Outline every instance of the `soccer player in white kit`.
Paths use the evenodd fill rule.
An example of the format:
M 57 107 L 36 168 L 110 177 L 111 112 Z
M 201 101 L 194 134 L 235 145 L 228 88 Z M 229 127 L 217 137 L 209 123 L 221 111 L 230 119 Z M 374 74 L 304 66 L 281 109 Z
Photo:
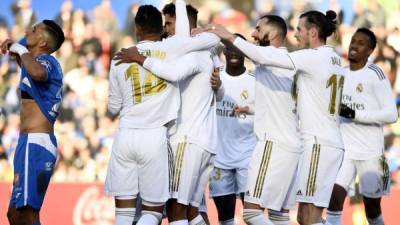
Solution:
M 262 64 L 289 69 L 296 69 L 298 78 L 297 82 L 298 90 L 297 107 L 300 123 L 301 147 L 303 152 L 300 159 L 297 178 L 298 188 L 296 193 L 299 204 L 298 216 L 297 220 L 302 225 L 322 225 L 322 213 L 324 208 L 328 207 L 330 198 L 337 174 L 343 158 L 343 145 L 339 127 L 338 113 L 340 94 L 342 88 L 341 81 L 344 74 L 344 69 L 341 64 L 341 60 L 332 47 L 325 45 L 327 39 L 336 29 L 336 13 L 329 11 L 325 15 L 317 11 L 309 11 L 301 15 L 295 36 L 299 42 L 300 46 L 304 49 L 287 54 L 274 48 L 265 48 L 254 53 L 260 56 Z M 232 43 L 245 53 L 252 45 L 237 38 Z M 253 224 L 269 224 L 266 222 L 257 222 Z M 285 116 L 278 119 L 286 120 Z
M 116 201 L 116 225 L 132 224 L 135 211 L 135 197 L 139 192 L 142 199 L 142 215 L 137 224 L 158 224 L 161 220 L 164 202 L 169 198 L 169 174 L 168 162 L 169 156 L 167 142 L 167 125 L 176 119 L 180 104 L 179 91 L 176 83 L 167 82 L 157 77 L 137 64 L 128 64 L 131 48 L 120 51 L 112 63 L 110 71 L 110 83 L 109 110 L 115 114 L 120 113 L 120 127 L 114 144 L 105 186 L 107 193 L 115 197 Z M 155 57 L 163 60 L 182 55 L 193 50 L 199 50 L 211 42 L 214 46 L 220 40 L 215 36 L 209 40 L 209 35 L 192 38 L 177 37 L 167 41 L 159 42 L 162 31 L 162 22 L 161 13 L 153 6 L 146 5 L 140 7 L 135 20 L 137 37 L 140 41 L 137 47 L 145 55 Z M 199 43 L 199 47 L 192 43 Z
M 243 213 L 243 217 L 248 224 L 290 224 L 288 212 L 295 204 L 295 190 L 293 185 L 299 160 L 301 154 L 295 98 L 296 92 L 294 69 L 285 69 L 265 64 L 263 52 L 271 49 L 288 55 L 286 48 L 282 47 L 286 36 L 287 28 L 285 22 L 281 17 L 273 15 L 267 15 L 260 18 L 252 35 L 257 42 L 259 46 L 250 43 L 236 38 L 219 25 L 213 31 L 225 41 L 240 43 L 236 45 L 257 65 L 255 73 L 256 79 L 256 85 L 255 118 L 254 127 L 258 141 L 251 160 Z M 269 209 L 269 220 L 263 213 L 264 209 Z
M 212 167 L 212 159 L 215 152 L 216 138 L 216 118 L 214 98 L 214 94 L 209 83 L 210 77 L 213 67 L 209 51 L 203 51 L 191 54 L 184 58 L 179 59 L 182 66 L 176 65 L 171 61 L 167 63 L 155 62 L 154 66 L 151 70 L 158 73 L 164 79 L 177 81 L 196 74 L 196 76 L 187 78 L 179 84 L 182 98 L 182 108 L 178 118 L 176 127 L 171 129 L 171 133 L 176 128 L 175 134 L 170 139 L 174 151 L 175 163 L 172 173 L 170 187 L 172 193 L 174 198 L 178 198 L 179 203 L 175 200 L 167 208 L 170 223 L 187 224 L 189 219 L 191 224 L 204 223 L 204 221 L 198 213 L 197 208 L 203 198 L 204 188 L 208 180 Z M 122 61 L 131 62 L 138 62 L 142 65 L 146 58 L 139 54 L 136 48 L 132 48 L 121 52 Z M 205 37 L 201 38 L 201 35 L 190 38 L 198 45 L 195 46 L 201 46 L 205 49 L 210 49 L 209 43 L 217 44 L 220 40 L 213 34 L 208 34 L 209 41 L 204 44 Z M 176 35 L 164 40 L 161 44 L 181 45 L 181 48 L 187 48 L 187 43 L 183 43 L 181 38 L 177 40 Z M 178 14 L 184 10 L 184 0 L 179 2 L 183 3 L 183 7 L 178 7 L 178 1 L 176 3 L 177 8 L 176 19 L 178 24 Z M 152 58 L 150 57 L 144 66 L 150 70 Z M 188 209 L 193 209 L 193 214 L 187 213 Z M 186 30 L 189 37 L 189 25 Z M 203 160 L 196 160 L 201 156 Z M 197 107 L 204 109 L 199 111 Z M 175 51 L 182 51 L 180 48 Z
M 188 224 L 188 220 L 193 224 L 205 224 L 201 216 L 197 213 L 196 218 L 191 218 L 186 214 L 189 206 L 197 208 L 203 199 L 204 190 L 213 167 L 213 159 L 216 152 L 217 136 L 217 126 L 214 93 L 210 85 L 209 80 L 214 67 L 209 50 L 190 53 L 177 59 L 163 62 L 158 59 L 143 56 L 137 53 L 134 60 L 150 71 L 163 79 L 174 81 L 179 81 L 179 85 L 181 94 L 181 107 L 176 124 L 176 132 L 170 137 L 170 141 L 175 160 L 173 170 L 173 176 L 170 185 L 170 189 L 172 196 L 172 202 L 168 206 L 167 211 L 172 210 L 172 215 L 168 212 L 170 224 Z
M 224 86 L 224 95 L 222 100 L 217 102 L 218 138 L 218 144 L 214 167 L 210 180 L 210 192 L 218 211 L 218 215 L 219 223 L 225 225 L 234 224 L 235 205 L 237 196 L 240 196 L 243 201 L 246 188 L 247 170 L 256 141 L 253 125 L 254 119 L 255 83 L 254 74 L 245 68 L 244 61 L 244 55 L 228 43 L 224 48 L 223 52 L 225 56 L 226 65 L 220 68 L 220 78 Z M 240 34 L 234 34 L 244 39 Z
M 333 225 L 341 225 L 341 216 L 344 202 L 349 187 L 358 175 L 360 182 L 360 193 L 362 194 L 367 218 L 370 225 L 382 225 L 384 224 L 381 212 L 380 202 L 383 195 L 389 194 L 390 182 L 390 176 L 387 163 L 383 155 L 384 147 L 384 140 L 383 125 L 395 122 L 398 116 L 395 101 L 389 81 L 384 73 L 379 67 L 368 60 L 376 45 L 376 38 L 373 32 L 365 28 L 360 28 L 355 33 L 352 38 L 349 49 L 349 58 L 350 64 L 345 77 L 340 115 L 341 117 L 341 129 L 345 150 L 344 160 L 336 180 L 327 214 L 327 221 Z

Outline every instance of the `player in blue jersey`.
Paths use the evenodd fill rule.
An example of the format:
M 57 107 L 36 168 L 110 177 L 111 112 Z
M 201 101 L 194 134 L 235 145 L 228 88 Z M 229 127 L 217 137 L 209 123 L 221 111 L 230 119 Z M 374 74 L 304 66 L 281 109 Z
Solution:
M 64 35 L 62 30 L 54 21 L 48 20 L 43 21 L 27 29 L 24 43 L 18 43 L 8 39 L 0 45 L 2 54 L 8 53 L 17 55 L 16 58 L 21 67 L 21 78 L 19 86 L 21 93 L 20 130 L 20 134 L 14 157 L 14 178 L 12 194 L 7 215 L 11 225 L 36 225 L 40 224 L 39 213 L 53 171 L 57 156 L 57 146 L 56 139 L 53 133 L 54 122 L 59 114 L 59 110 L 62 97 L 62 80 L 63 76 L 61 68 L 57 60 L 50 54 L 59 49 L 64 40 Z

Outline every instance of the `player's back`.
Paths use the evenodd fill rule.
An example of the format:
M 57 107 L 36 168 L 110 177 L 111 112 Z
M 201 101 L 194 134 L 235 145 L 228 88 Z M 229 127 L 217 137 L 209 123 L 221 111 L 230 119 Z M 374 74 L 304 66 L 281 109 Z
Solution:
M 171 138 L 171 142 L 179 142 L 185 139 L 188 141 L 199 145 L 203 148 L 215 154 L 217 132 L 216 125 L 217 127 L 216 112 L 214 94 L 209 81 L 213 68 L 213 63 L 211 59 L 209 51 L 201 51 L 192 53 L 197 63 L 201 65 L 202 71 L 198 74 L 189 77 L 179 82 L 179 86 L 181 93 L 181 109 L 178 117 L 176 133 Z
M 298 110 L 300 122 L 300 130 L 303 141 L 308 141 L 326 144 L 334 147 L 343 148 L 343 145 L 339 128 L 338 112 L 340 99 L 344 81 L 344 69 L 341 64 L 341 59 L 334 51 L 334 49 L 328 46 L 322 46 L 315 49 L 309 49 L 297 51 L 290 54 L 298 70 L 298 79 L 297 83 L 299 91 L 298 96 Z
M 110 74 L 110 83 L 109 108 L 120 109 L 120 127 L 137 128 L 153 128 L 163 126 L 172 120 L 176 119 L 179 106 L 179 91 L 175 83 L 168 82 L 156 76 L 136 63 L 128 64 L 122 64 L 115 66 L 114 60 L 111 65 Z M 137 46 L 138 50 L 145 56 L 163 59 L 168 58 L 168 48 L 164 47 L 157 42 L 146 41 L 140 42 Z

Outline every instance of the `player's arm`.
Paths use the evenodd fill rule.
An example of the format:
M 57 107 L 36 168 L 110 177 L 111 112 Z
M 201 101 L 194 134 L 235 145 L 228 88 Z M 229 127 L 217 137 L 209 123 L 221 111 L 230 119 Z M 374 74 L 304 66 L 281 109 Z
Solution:
M 185 37 L 190 37 L 190 28 L 189 21 L 186 8 L 186 2 L 183 0 L 176 0 L 175 4 L 176 10 L 176 14 L 175 31 L 175 35 Z
M 277 48 L 269 46 L 265 47 L 257 46 L 239 37 L 236 37 L 233 42 L 233 45 L 241 51 L 249 58 L 255 62 L 262 65 L 273 66 L 293 70 L 297 69 L 296 68 L 293 62 L 287 53 L 282 52 Z
M 294 70 L 295 66 L 288 54 L 284 53 L 278 49 L 273 47 L 263 47 L 255 45 L 243 39 L 228 31 L 227 29 L 220 25 L 209 25 L 205 30 L 215 34 L 222 39 L 225 44 L 231 44 L 243 53 L 249 58 L 255 62 L 259 64 L 279 67 Z
M 48 70 L 51 68 L 48 68 L 39 61 L 36 60 L 26 47 L 16 42 L 14 43 L 12 40 L 8 39 L 7 40 L 3 42 L 1 47 L 3 54 L 8 48 L 8 52 L 17 54 L 19 57 L 20 63 L 26 70 L 33 80 L 40 81 L 46 81 L 48 76 Z
M 222 82 L 220 78 L 220 69 L 219 67 L 215 67 L 217 65 L 215 59 L 213 59 L 214 67 L 214 70 L 210 78 L 210 81 L 211 87 L 215 93 L 217 102 L 222 101 L 223 98 L 225 94 L 225 89 Z
M 202 33 L 198 35 L 192 37 L 180 38 L 176 40 L 179 42 L 178 49 L 175 50 L 179 52 L 177 55 L 183 55 L 192 52 L 196 51 L 209 50 L 216 46 L 220 41 L 220 39 L 215 34 L 209 33 L 205 32 L 207 33 Z
M 354 120 L 359 122 L 366 123 L 370 123 L 383 125 L 384 124 L 397 122 L 398 114 L 395 101 L 389 81 L 385 78 L 381 80 L 377 79 L 374 83 L 373 89 L 375 94 L 375 97 L 379 102 L 380 107 L 379 110 L 369 111 L 361 111 L 355 110 L 355 116 Z
M 109 76 L 109 88 L 108 103 L 107 107 L 109 112 L 114 115 L 118 114 L 120 111 L 122 107 L 122 97 L 121 88 L 119 87 L 117 78 L 118 74 L 116 72 L 115 66 L 113 62 L 112 61 Z
M 243 113 L 245 114 L 254 115 L 254 106 L 250 105 L 244 106 L 235 105 L 233 109 L 233 113 L 238 114 L 243 114 Z
M 167 61 L 160 60 L 155 58 L 146 58 L 143 63 L 143 67 L 150 71 L 157 76 L 165 80 L 176 82 L 184 79 L 189 76 L 196 74 L 202 71 L 201 64 L 197 61 L 202 60 L 199 58 L 199 54 L 193 53 L 188 54 L 181 57 L 173 60 Z

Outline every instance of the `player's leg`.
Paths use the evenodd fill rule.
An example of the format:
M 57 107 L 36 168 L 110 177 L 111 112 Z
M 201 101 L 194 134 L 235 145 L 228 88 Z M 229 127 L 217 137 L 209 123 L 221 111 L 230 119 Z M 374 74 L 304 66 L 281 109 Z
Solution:
M 266 173 L 267 172 L 273 145 L 271 141 L 258 141 L 252 155 L 248 170 L 247 189 L 244 200 L 243 213 L 243 218 L 246 223 L 250 225 L 273 225 L 273 224 L 264 213 L 264 209 L 261 205 L 261 198 L 263 191 L 263 186 L 265 181 Z
M 276 210 L 268 209 L 269 219 L 276 225 L 290 225 L 291 223 L 289 213 L 291 209 L 295 208 L 296 204 L 296 192 L 297 190 L 296 183 L 297 165 L 296 168 L 290 172 L 288 170 L 286 175 L 281 176 L 288 177 L 292 176 L 291 182 L 284 201 L 283 202 L 281 211 Z M 287 158 L 287 164 L 298 164 L 301 154 L 300 152 L 290 152 L 282 151 L 281 157 Z M 285 165 L 282 165 L 282 167 L 286 169 Z M 284 185 L 287 182 L 283 182 Z
M 273 223 L 275 225 L 289 225 L 291 224 L 289 214 L 289 209 L 282 209 L 279 211 L 269 209 L 268 212 L 269 218 Z
M 173 151 L 174 159 L 173 175 L 170 184 L 170 189 L 172 197 L 173 198 L 168 201 L 167 210 L 168 219 L 171 224 L 188 224 L 190 219 L 188 216 L 194 217 L 196 218 L 198 214 L 197 209 L 194 213 L 193 208 L 188 215 L 189 205 L 199 186 L 201 186 L 199 183 L 204 166 L 209 160 L 211 155 L 203 149 L 196 145 L 191 143 L 173 143 L 171 146 Z M 199 204 L 200 204 L 204 191 L 204 185 L 203 188 L 203 192 L 199 193 Z M 209 178 L 204 178 L 206 183 Z M 210 169 L 209 174 L 211 171 L 211 164 Z M 198 205 L 194 206 L 198 208 Z
M 342 164 L 336 179 L 336 182 L 333 189 L 329 205 L 328 207 L 326 220 L 332 225 L 342 225 L 342 214 L 344 202 L 347 195 L 347 192 L 350 186 L 353 182 L 355 178 L 356 174 L 356 168 L 353 160 L 345 158 Z
M 311 144 L 313 145 L 304 144 L 304 151 L 301 158 L 298 170 L 298 175 L 299 185 L 297 193 L 297 200 L 299 203 L 298 222 L 302 225 L 322 224 L 322 211 L 329 206 L 329 202 L 339 169 L 342 162 L 344 153 L 342 149 L 335 148 L 327 146 L 322 146 L 319 144 Z
M 161 127 L 161 128 L 145 129 L 142 133 L 140 140 L 136 140 L 140 143 L 139 152 L 137 156 L 139 166 L 138 170 L 139 182 L 139 191 L 142 202 L 142 207 L 141 216 L 136 225 L 158 225 L 161 221 L 165 203 L 169 197 L 169 163 L 166 127 Z
M 233 224 L 234 215 L 235 211 L 236 198 L 235 181 L 235 170 L 231 170 L 214 167 L 213 171 L 211 175 L 209 187 L 210 187 L 210 195 L 212 196 L 217 209 L 218 215 L 219 224 Z
M 196 145 L 194 145 L 192 151 L 192 152 L 196 152 L 197 158 L 201 160 L 201 164 L 199 170 L 198 175 L 193 177 L 195 178 L 194 183 L 197 177 L 197 183 L 195 186 L 195 190 L 191 198 L 187 213 L 188 221 L 189 219 L 189 224 L 193 225 L 198 224 L 204 225 L 207 223 L 200 214 L 198 209 L 200 205 L 204 202 L 204 195 L 205 189 L 209 180 L 214 167 L 214 161 L 215 155 L 208 152 Z
M 170 178 L 169 190 L 172 198 L 168 200 L 167 205 L 167 215 L 169 223 L 173 225 L 183 225 L 188 224 L 187 214 L 187 210 L 189 202 L 189 193 L 194 190 L 194 185 L 191 185 L 192 181 L 191 177 L 194 169 L 193 167 L 185 168 L 191 165 L 186 161 L 190 160 L 187 149 L 190 144 L 185 142 L 181 143 L 171 143 L 171 147 L 173 154 L 173 159 L 172 175 Z M 193 162 L 192 166 L 199 167 L 200 163 L 198 160 Z M 188 183 L 185 186 L 183 180 Z M 180 202 L 177 201 L 180 196 Z M 183 197 L 186 196 L 186 199 Z M 192 190 L 188 189 L 192 188 Z
M 208 211 L 207 206 L 207 204 L 205 195 L 204 194 L 202 202 L 198 208 L 198 211 L 207 225 L 210 225 L 210 223 L 207 212 Z
M 139 191 L 138 186 L 138 166 L 135 159 L 135 155 L 138 149 L 135 142 L 141 136 L 140 131 L 133 129 L 125 129 L 121 128 L 117 133 L 112 147 L 111 155 L 108 166 L 107 174 L 105 182 L 105 190 L 106 194 L 114 197 L 115 201 L 115 225 L 130 225 L 133 223 L 136 212 L 136 199 Z
M 33 134 L 20 135 L 20 137 L 14 158 L 14 175 L 13 190 L 7 215 L 11 223 L 18 224 L 40 224 L 39 212 L 45 196 L 55 164 L 57 155 L 57 143 L 54 135 L 52 135 L 41 133 Z
M 388 195 L 390 191 L 390 175 L 387 163 L 384 157 L 377 157 L 372 159 L 359 161 L 357 165 L 357 168 L 359 172 L 360 180 L 360 192 L 363 196 L 366 214 L 369 224 L 374 225 L 383 225 L 384 223 L 382 215 L 381 206 L 381 197 L 384 195 Z
M 136 196 L 130 195 L 132 196 L 116 196 L 115 199 L 115 225 L 130 225 L 133 223 L 136 212 Z

